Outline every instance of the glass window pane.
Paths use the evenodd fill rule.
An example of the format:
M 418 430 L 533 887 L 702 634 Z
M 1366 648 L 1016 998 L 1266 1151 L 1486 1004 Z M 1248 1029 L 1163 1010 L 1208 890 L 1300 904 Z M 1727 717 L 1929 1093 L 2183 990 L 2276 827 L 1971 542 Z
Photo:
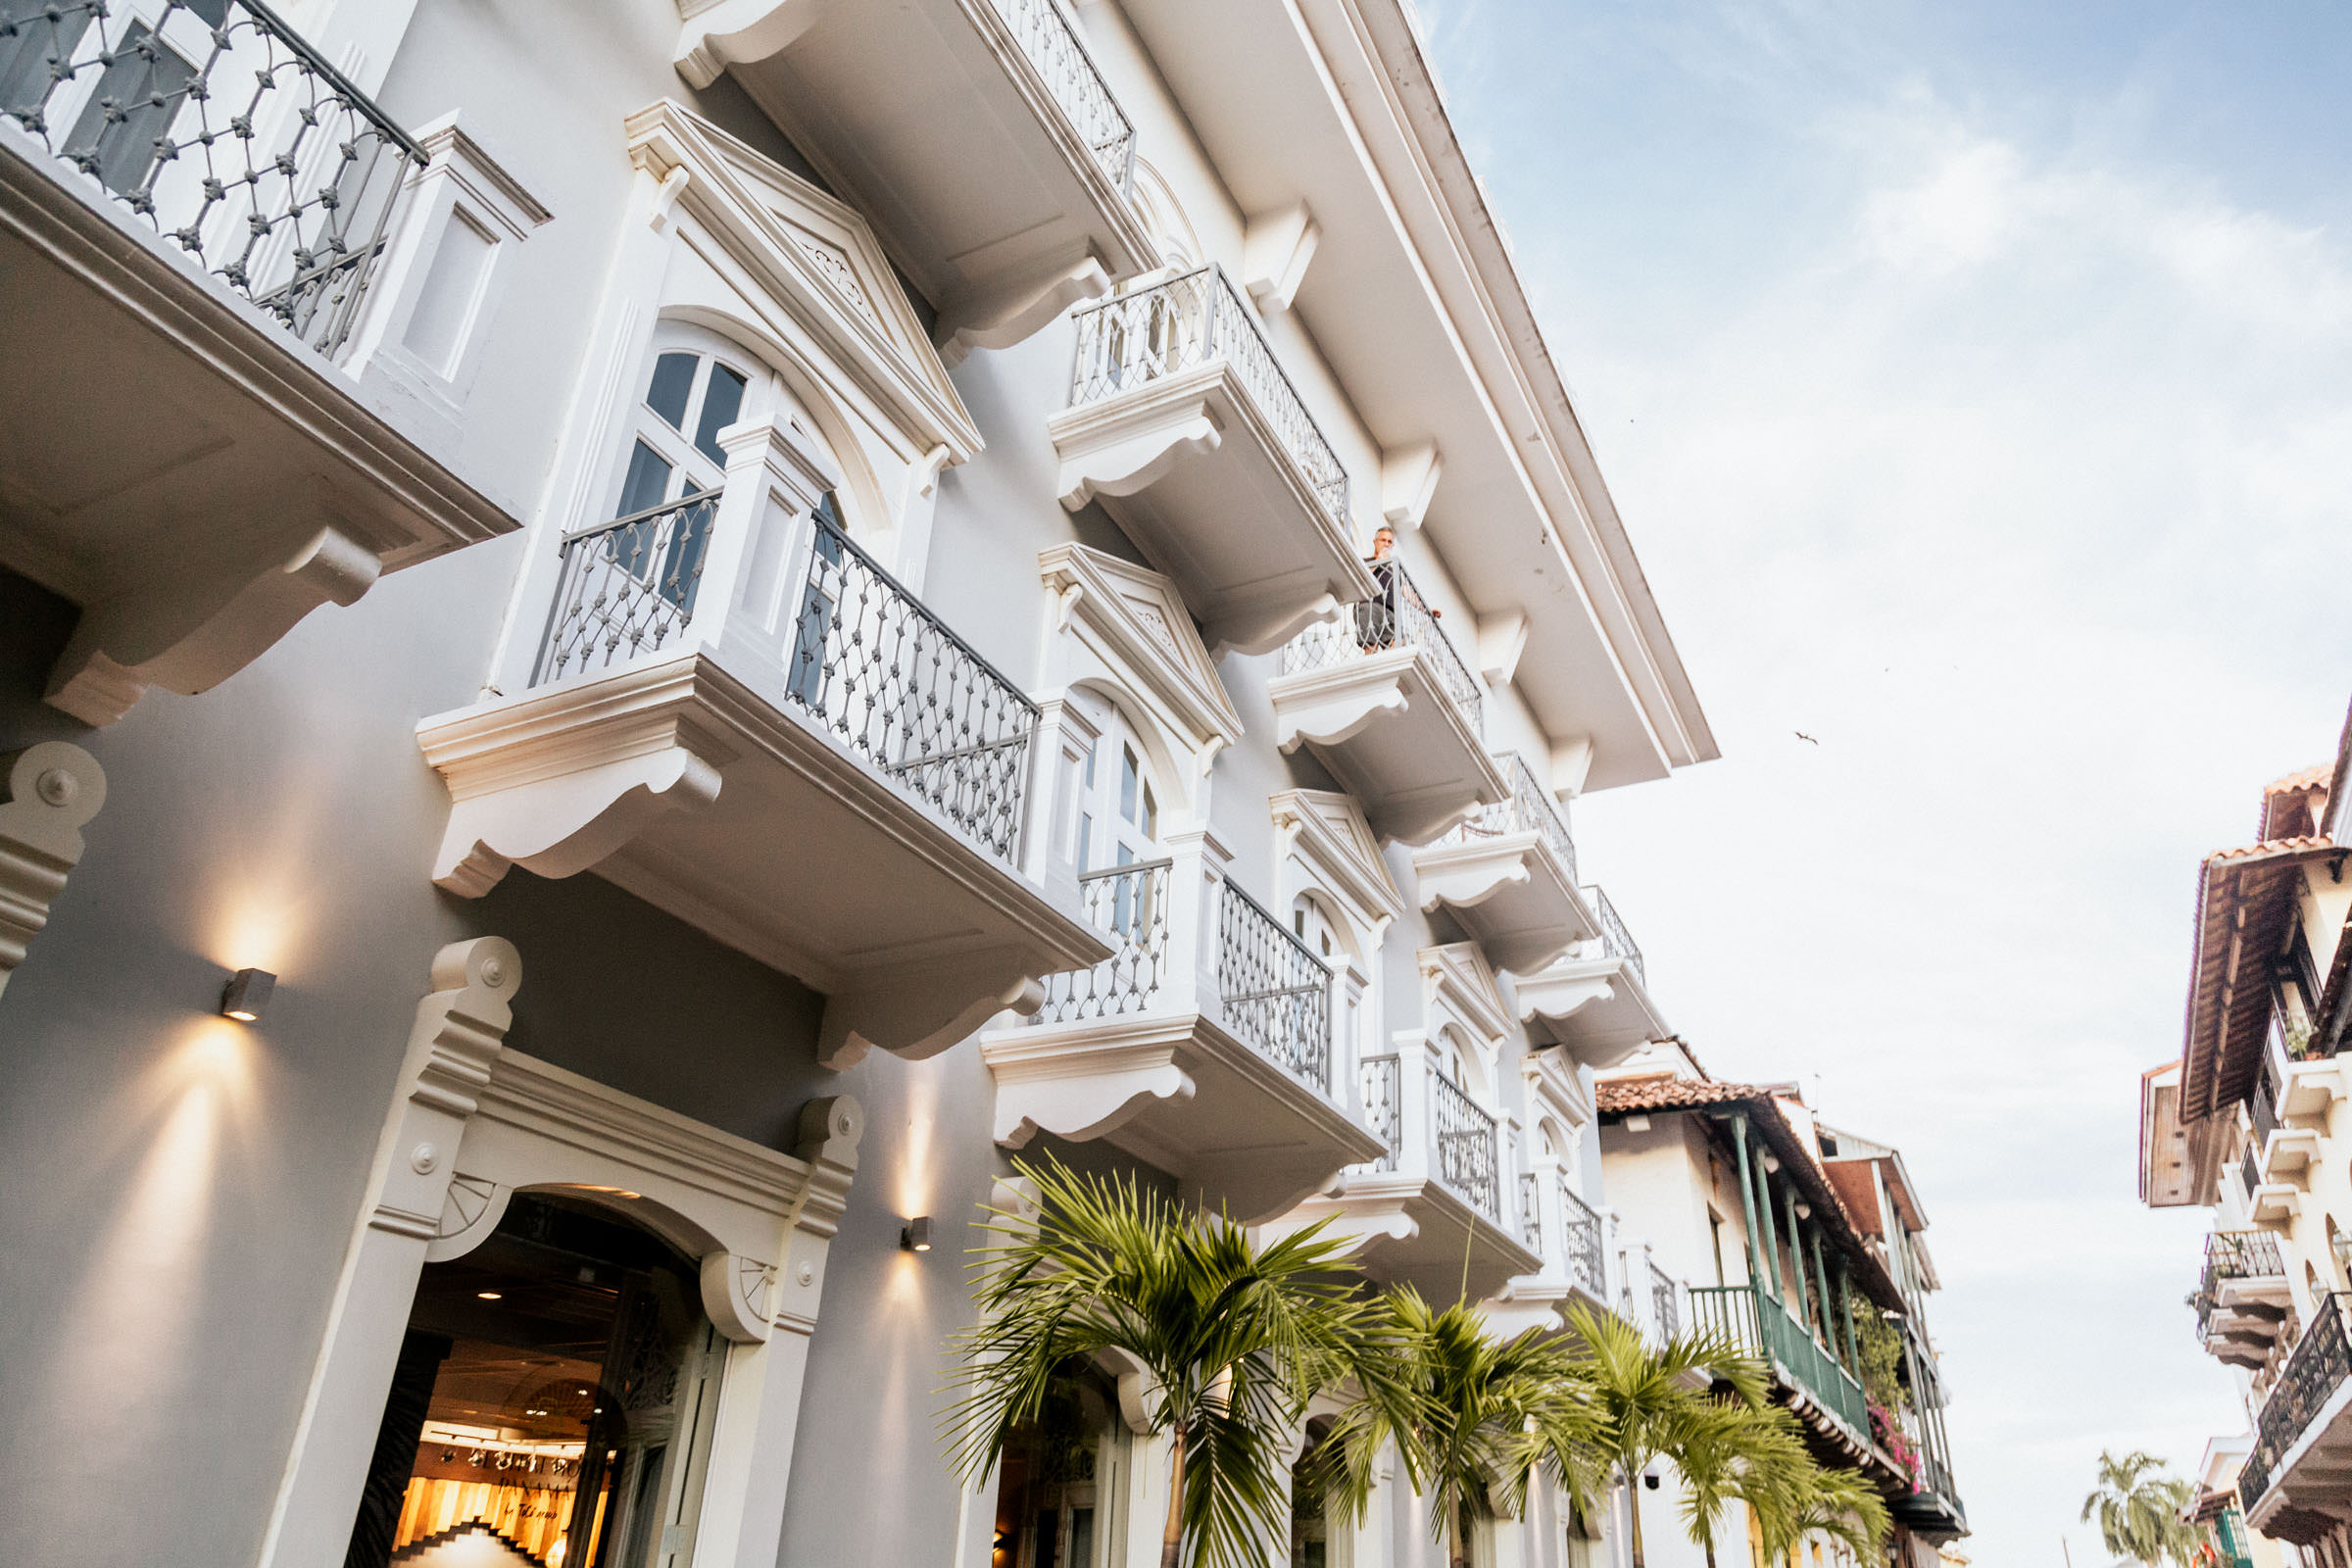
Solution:
M 640 440 L 634 448 L 614 516 L 626 516 L 659 505 L 665 499 L 672 468 L 671 465 Z
M 1143 790 L 1144 814 L 1141 825 L 1146 837 L 1155 839 L 1156 835 L 1156 805 L 1151 786 L 1147 783 Z
M 14 24 L 14 34 L 0 38 L 0 111 L 24 114 L 43 104 L 54 84 L 56 73 L 70 64 L 75 48 L 93 17 L 88 8 L 66 12 L 51 20 L 26 0 L 0 7 L 0 17 Z
M 647 406 L 672 427 L 682 430 L 693 384 L 700 358 L 692 353 L 672 352 L 663 354 L 658 359 L 646 398 Z
M 726 366 L 713 363 L 695 437 L 695 447 L 712 461 L 723 466 L 727 456 L 716 439 L 719 432 L 737 421 L 741 414 L 747 382 L 744 376 Z
M 1131 823 L 1137 820 L 1140 772 L 1137 759 L 1132 747 L 1123 747 L 1119 808 L 1121 817 Z
M 64 147 L 67 157 L 88 160 L 101 183 L 119 195 L 132 195 L 143 187 L 160 162 L 155 142 L 167 133 L 183 101 L 195 69 L 172 50 L 152 43 L 152 32 L 134 22 L 107 67 Z M 111 120 L 109 106 L 132 105 Z

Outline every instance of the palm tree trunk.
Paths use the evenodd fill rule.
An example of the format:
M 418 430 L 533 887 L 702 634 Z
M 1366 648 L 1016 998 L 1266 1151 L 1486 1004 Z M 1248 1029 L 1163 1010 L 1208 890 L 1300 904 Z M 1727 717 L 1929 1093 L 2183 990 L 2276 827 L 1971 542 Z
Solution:
M 1467 1568 L 1466 1537 L 1462 1527 L 1462 1506 L 1457 1498 L 1446 1511 L 1447 1525 L 1447 1557 L 1449 1568 Z
M 1179 1425 L 1174 1428 L 1172 1438 L 1170 1479 L 1170 1495 L 1163 1535 L 1160 1568 L 1179 1568 L 1182 1541 L 1182 1509 L 1186 1473 L 1185 1430 Z
M 1627 1490 L 1629 1508 L 1629 1542 L 1632 1568 L 1644 1568 L 1643 1548 L 1639 1509 L 1640 1478 L 1638 1474 L 1627 1471 Z

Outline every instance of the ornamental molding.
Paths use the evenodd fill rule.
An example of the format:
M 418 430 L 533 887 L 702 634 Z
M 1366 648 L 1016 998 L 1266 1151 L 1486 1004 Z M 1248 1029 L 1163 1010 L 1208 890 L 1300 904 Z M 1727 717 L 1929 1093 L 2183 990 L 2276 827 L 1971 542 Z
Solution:
M 1478 944 L 1465 942 L 1422 949 L 1415 955 L 1421 979 L 1428 1037 L 1434 1041 L 1447 1014 L 1467 1027 L 1480 1042 L 1492 1051 L 1511 1028 L 1511 1015 L 1503 1001 L 1495 975 Z
M 1217 753 L 1239 741 L 1245 728 L 1177 588 L 1166 576 L 1081 544 L 1067 543 L 1040 553 L 1041 579 L 1054 599 L 1054 612 L 1049 623 L 1044 663 L 1049 684 L 1064 688 L 1098 672 L 1152 706 L 1153 717 L 1183 741 L 1204 775 Z
M 30 942 L 46 925 L 52 905 L 85 851 L 82 830 L 104 806 L 107 790 L 104 772 L 88 752 L 65 742 L 43 742 L 12 754 L 0 754 L 0 784 L 6 785 L 6 799 L 0 799 L 0 994 L 26 955 Z
M 744 277 L 732 280 L 747 297 L 774 303 L 832 364 L 812 370 L 837 369 L 883 409 L 917 453 L 944 444 L 954 465 L 980 451 L 983 441 L 870 227 L 855 210 L 672 100 L 663 99 L 636 112 L 625 121 L 630 160 L 662 185 L 656 227 L 676 227 L 679 216 L 691 219 Z
M 1348 916 L 1378 945 L 1389 925 L 1402 912 L 1406 903 L 1381 857 L 1379 841 L 1358 804 L 1343 792 L 1289 789 L 1269 796 L 1269 808 L 1277 837 L 1277 860 L 1294 857 L 1318 887 L 1340 900 Z

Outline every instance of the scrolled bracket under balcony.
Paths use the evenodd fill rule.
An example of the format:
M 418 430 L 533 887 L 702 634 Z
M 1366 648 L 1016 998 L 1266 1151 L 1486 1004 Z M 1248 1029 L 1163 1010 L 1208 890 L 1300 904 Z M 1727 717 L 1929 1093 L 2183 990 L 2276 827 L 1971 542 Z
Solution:
M 1344 612 L 1336 621 L 1309 628 L 1283 648 L 1270 691 L 1283 750 L 1310 749 L 1362 805 L 1373 828 L 1385 839 L 1424 846 L 1484 808 L 1509 803 L 1512 787 L 1501 765 L 1487 752 L 1481 734 L 1483 693 L 1398 561 L 1368 563 L 1377 586 L 1373 596 Z
M 1644 962 L 1625 924 L 1599 887 L 1581 888 L 1581 900 L 1596 920 L 1597 934 L 1546 967 L 1516 979 L 1517 1010 L 1537 1044 L 1557 1044 L 1570 1051 L 1578 1061 L 1595 1067 L 1615 1066 L 1647 1042 L 1664 1038 L 1672 1032 L 1646 988 Z
M 433 878 L 452 893 L 480 897 L 514 865 L 560 878 L 588 868 L 721 941 L 827 994 L 820 1054 L 833 1066 L 855 1061 L 873 1046 L 917 1058 L 951 1047 L 1003 1008 L 1035 1006 L 1042 976 L 1100 960 L 1109 948 L 1019 866 L 1034 766 L 1035 706 L 811 506 L 828 484 L 789 425 L 729 429 L 727 486 L 569 537 L 531 690 L 421 722 L 419 743 L 448 785 L 453 805 Z
M 0 107 L 0 268 L 14 330 L 0 336 L 7 481 L 0 489 L 0 561 L 82 607 L 75 635 L 50 674 L 47 701 L 92 725 L 119 720 L 150 686 L 195 695 L 243 668 L 318 606 L 353 604 L 381 574 L 516 528 L 516 520 L 363 398 L 334 363 L 350 342 L 402 212 L 402 191 L 426 153 L 336 70 L 258 5 L 222 0 L 215 24 L 185 6 L 145 19 L 77 5 L 16 18 L 14 48 L 38 71 L 10 73 Z M 108 84 L 136 77 L 147 96 L 124 107 Z
M 1041 1132 L 1073 1141 L 1103 1140 L 1173 1175 L 1188 1193 L 1247 1223 L 1278 1215 L 1382 1147 L 1333 1092 L 1331 973 L 1282 925 L 1224 878 L 1221 852 L 1198 832 L 1173 836 L 1170 857 L 1081 875 L 1086 916 L 1116 950 L 1103 964 L 1048 979 L 1044 1002 L 1025 1021 L 983 1035 L 980 1050 L 997 1082 L 997 1140 L 1006 1148 L 1022 1149 Z
M 1348 476 L 1282 368 L 1249 307 L 1221 270 L 1208 266 L 1092 306 L 1076 315 L 1078 341 L 1070 405 L 1048 421 L 1060 462 L 1059 494 L 1069 511 L 1100 501 L 1159 570 L 1176 582 L 1212 651 L 1267 652 L 1376 590 L 1349 538 Z
M 939 310 L 942 352 L 951 364 L 972 347 L 1009 347 L 1079 302 L 1158 265 L 1157 243 L 1130 199 L 1135 129 L 1056 0 L 920 0 L 884 7 L 816 0 L 717 0 L 689 6 L 674 59 L 681 75 L 700 88 L 729 73 L 845 197 L 869 217 L 895 261 Z
M 1511 793 L 1503 803 L 1485 807 L 1412 857 L 1423 910 L 1446 906 L 1497 968 L 1520 976 L 1544 968 L 1578 943 L 1600 935 L 1599 924 L 1578 890 L 1574 844 L 1564 820 L 1522 758 L 1513 755 L 1503 760 Z

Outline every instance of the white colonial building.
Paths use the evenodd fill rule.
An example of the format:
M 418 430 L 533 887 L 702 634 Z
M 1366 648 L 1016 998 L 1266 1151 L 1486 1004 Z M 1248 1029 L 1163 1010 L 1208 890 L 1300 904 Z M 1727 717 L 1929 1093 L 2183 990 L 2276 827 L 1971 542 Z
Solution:
M 1154 1558 L 1167 1456 L 1127 1429 L 1115 1384 L 1083 1390 L 1083 1462 L 1020 1462 L 964 1491 L 934 1430 L 949 1334 L 969 1321 L 964 1229 L 1018 1151 L 1128 1171 L 1269 1227 L 1335 1215 L 1374 1273 L 1542 1325 L 1575 1299 L 1656 1323 L 1671 1306 L 1603 1200 L 1592 1074 L 1667 1032 L 1627 926 L 1579 870 L 1571 803 L 1712 758 L 1715 746 L 1400 0 L 0 0 L 0 1507 L 11 1560 L 98 1564 L 1113 1567 Z M 1419 1503 L 1393 1478 L 1363 1526 L 1300 1518 L 1293 1561 L 1370 1568 L 1437 1559 Z M 1607 1561 L 1615 1528 L 1543 1497 L 1479 1548 L 1497 1566 Z

